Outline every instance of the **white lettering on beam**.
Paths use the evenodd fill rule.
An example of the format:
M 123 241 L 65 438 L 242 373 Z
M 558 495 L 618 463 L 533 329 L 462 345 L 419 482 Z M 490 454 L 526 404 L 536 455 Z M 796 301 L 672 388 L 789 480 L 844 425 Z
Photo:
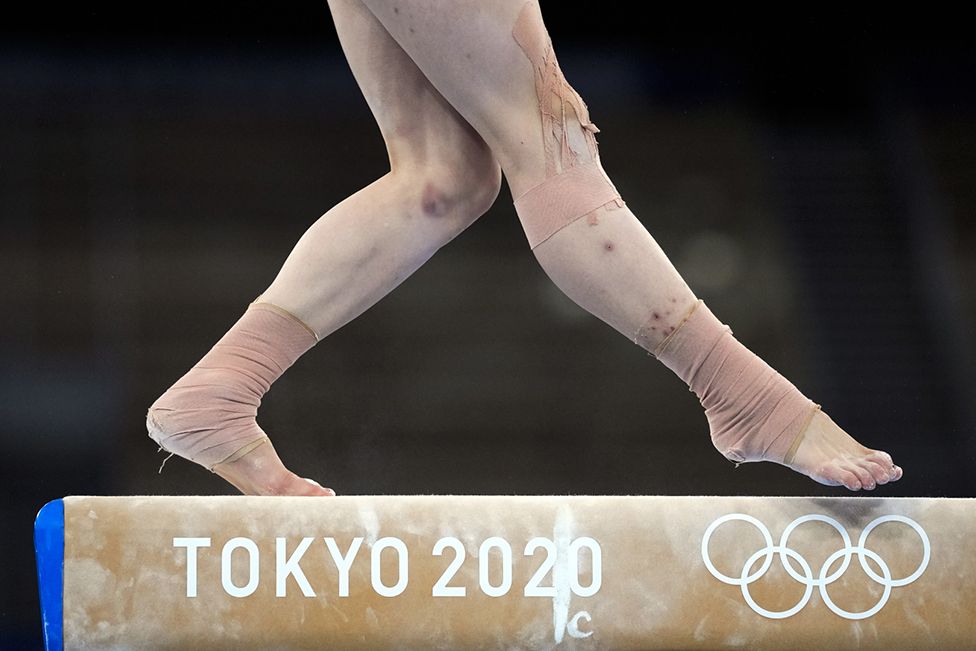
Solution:
M 259 583 L 259 550 L 252 539 L 241 537 L 237 537 L 228 541 L 223 547 L 221 557 L 221 579 L 223 588 L 228 595 L 239 598 L 250 596 L 256 591 Z M 248 553 L 249 565 L 248 581 L 242 588 L 233 583 L 232 570 L 233 552 L 237 549 L 243 549 Z
M 395 537 L 385 537 L 376 541 L 372 548 L 371 559 L 371 581 L 373 589 L 381 596 L 394 597 L 402 593 L 406 588 L 408 581 L 408 550 L 403 541 Z M 392 586 L 387 586 L 382 582 L 381 573 L 382 566 L 381 559 L 381 552 L 388 547 L 398 552 L 398 582 Z
M 598 541 L 586 536 L 573 539 L 561 535 L 565 549 L 560 551 L 556 542 L 549 538 L 532 537 L 525 546 L 522 558 L 532 558 L 540 548 L 546 553 L 522 590 L 524 597 L 553 597 L 564 608 L 570 596 L 590 597 L 598 593 L 602 584 L 602 552 Z M 253 539 L 236 536 L 227 541 L 221 549 L 221 583 L 226 594 L 236 598 L 249 597 L 259 588 L 260 549 Z M 381 596 L 394 597 L 403 593 L 409 583 L 409 548 L 398 537 L 382 537 L 373 542 L 370 557 L 370 585 Z M 480 543 L 478 555 L 478 589 L 487 596 L 500 597 L 509 594 L 512 587 L 514 562 L 512 545 L 504 538 L 492 535 Z M 316 539 L 304 536 L 289 555 L 287 537 L 275 537 L 275 597 L 286 597 L 289 576 L 293 579 L 305 597 L 312 598 L 317 596 L 300 563 Z M 467 595 L 466 586 L 448 585 L 466 561 L 465 547 L 457 537 L 449 536 L 437 540 L 431 551 L 431 556 L 442 556 L 448 548 L 454 550 L 454 557 L 431 589 L 432 597 L 463 597 Z M 322 538 L 337 571 L 339 598 L 350 595 L 350 571 L 365 538 L 360 536 L 352 539 L 347 550 L 343 553 L 334 537 Z M 212 547 L 211 537 L 174 537 L 173 548 L 186 548 L 186 597 L 198 597 L 198 572 L 200 549 Z M 237 549 L 246 552 L 247 579 L 243 585 L 234 584 L 233 571 Z M 392 583 L 384 582 L 382 555 L 387 548 L 396 555 L 396 580 Z M 583 549 L 590 551 L 590 580 L 587 586 L 580 583 L 580 554 Z M 496 577 L 497 583 L 492 582 L 492 568 L 500 569 Z M 552 585 L 543 585 L 543 581 L 552 572 Z M 576 614 L 588 618 L 586 613 Z
M 187 551 L 186 565 L 187 571 L 186 592 L 186 596 L 191 598 L 197 596 L 197 549 L 201 547 L 210 547 L 211 543 L 211 538 L 195 537 L 175 537 L 173 540 L 173 547 L 185 547 Z
M 316 596 L 299 564 L 302 557 L 313 541 L 313 537 L 304 537 L 292 555 L 287 560 L 283 560 L 286 555 L 286 537 L 276 537 L 276 597 L 286 597 L 287 579 L 290 574 L 294 577 L 305 597 L 312 597 Z
M 355 537 L 351 542 L 350 547 L 345 556 L 340 552 L 334 538 L 328 536 L 324 539 L 339 573 L 338 597 L 349 597 L 349 574 L 352 563 L 356 556 L 363 541 L 363 537 Z

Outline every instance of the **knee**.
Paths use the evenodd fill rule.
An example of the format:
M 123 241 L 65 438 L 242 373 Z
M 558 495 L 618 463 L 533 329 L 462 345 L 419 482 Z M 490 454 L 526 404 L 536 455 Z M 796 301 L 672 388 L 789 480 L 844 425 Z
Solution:
M 439 172 L 428 174 L 421 188 L 420 209 L 423 215 L 433 217 L 447 216 L 452 214 L 460 221 L 468 223 L 472 222 L 489 210 L 500 192 L 501 180 L 500 168 L 495 161 L 483 165 L 459 170 L 455 169 L 443 169 Z
M 411 213 L 425 219 L 438 220 L 455 229 L 463 230 L 491 208 L 499 193 L 501 185 L 501 171 L 498 163 L 490 154 L 480 157 L 468 159 L 457 165 L 444 162 L 429 164 L 397 172 L 409 188 L 407 193 L 411 198 Z

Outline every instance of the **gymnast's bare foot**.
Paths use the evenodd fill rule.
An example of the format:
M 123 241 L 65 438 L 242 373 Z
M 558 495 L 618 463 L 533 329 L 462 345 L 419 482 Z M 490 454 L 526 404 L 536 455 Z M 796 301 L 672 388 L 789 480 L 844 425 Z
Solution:
M 792 469 L 808 476 L 819 483 L 832 486 L 842 485 L 851 490 L 873 490 L 876 486 L 899 480 L 902 475 L 902 468 L 893 464 L 889 453 L 864 447 L 844 431 L 825 413 L 818 409 L 802 435 L 802 439 L 790 463 L 784 464 Z
M 245 495 L 289 495 L 334 496 L 335 492 L 330 488 L 323 487 L 313 480 L 300 477 L 286 468 L 280 459 L 269 440 L 240 458 L 233 461 L 217 464 L 212 470 L 233 485 Z

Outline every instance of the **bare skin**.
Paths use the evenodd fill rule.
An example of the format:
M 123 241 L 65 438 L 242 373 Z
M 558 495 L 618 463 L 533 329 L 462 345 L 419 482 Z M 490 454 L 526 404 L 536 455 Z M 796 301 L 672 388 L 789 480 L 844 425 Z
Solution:
M 449 105 L 367 9 L 359 3 L 332 6 L 332 12 L 348 62 L 383 135 L 390 159 L 390 172 L 332 208 L 309 228 L 290 254 L 273 282 L 260 297 L 300 317 L 321 339 L 351 321 L 400 284 L 433 255 L 487 211 L 500 190 L 501 170 L 484 141 Z M 289 471 L 270 444 L 266 444 L 230 463 L 219 464 L 212 470 L 247 495 L 336 495 L 333 490 Z
M 902 478 L 903 470 L 893 463 L 889 453 L 870 449 L 860 444 L 835 423 L 825 412 L 818 411 L 802 434 L 803 438 L 791 463 L 786 466 L 807 476 L 819 483 L 831 486 L 842 485 L 851 490 L 872 490 L 876 487 Z
M 313 480 L 301 477 L 286 469 L 270 441 L 241 458 L 231 462 L 218 464 L 213 468 L 213 472 L 230 483 L 245 495 L 263 495 L 267 496 L 284 495 L 335 496 L 335 490 L 323 487 Z
M 322 337 L 347 323 L 382 297 L 488 209 L 497 194 L 502 170 L 515 197 L 545 180 L 545 162 L 532 64 L 512 37 L 512 28 L 527 0 L 329 0 L 329 4 L 346 57 L 384 137 L 390 156 L 392 172 L 331 210 L 305 234 L 263 297 L 303 318 Z M 629 206 L 606 211 L 594 225 L 578 219 L 532 251 L 554 283 L 573 300 L 624 335 L 651 350 L 662 340 L 697 298 Z M 902 471 L 886 452 L 863 447 L 823 412 L 816 413 L 788 467 L 825 485 L 868 490 L 901 478 Z M 246 494 L 332 494 L 331 489 L 316 488 L 288 471 L 269 445 L 256 450 L 218 472 Z M 660 324 L 641 331 L 652 314 L 660 314 Z

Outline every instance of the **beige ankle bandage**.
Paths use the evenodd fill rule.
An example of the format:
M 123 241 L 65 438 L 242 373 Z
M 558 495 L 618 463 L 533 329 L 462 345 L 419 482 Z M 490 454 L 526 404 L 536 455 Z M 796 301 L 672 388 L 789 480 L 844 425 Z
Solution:
M 305 323 L 281 308 L 269 303 L 254 302 L 230 329 L 197 364 L 164 393 L 147 411 L 148 433 L 163 449 L 211 469 L 218 464 L 235 460 L 267 441 L 267 437 L 255 420 L 260 401 L 274 381 L 317 341 L 317 336 Z
M 653 350 L 653 355 L 686 382 L 705 408 L 713 444 L 727 458 L 735 462 L 768 460 L 786 464 L 790 463 L 800 442 L 802 433 L 820 406 L 807 398 L 792 384 L 736 339 L 730 327 L 720 322 L 700 298 L 680 325 Z
M 541 120 L 546 167 L 546 179 L 515 199 L 514 204 L 530 245 L 533 249 L 561 229 L 586 215 L 592 225 L 598 222 L 597 210 L 603 207 L 623 207 L 624 201 L 601 167 L 595 135 L 600 130 L 590 121 L 587 108 L 580 96 L 568 83 L 561 72 L 536 0 L 530 0 L 523 7 L 511 34 L 533 66 Z

